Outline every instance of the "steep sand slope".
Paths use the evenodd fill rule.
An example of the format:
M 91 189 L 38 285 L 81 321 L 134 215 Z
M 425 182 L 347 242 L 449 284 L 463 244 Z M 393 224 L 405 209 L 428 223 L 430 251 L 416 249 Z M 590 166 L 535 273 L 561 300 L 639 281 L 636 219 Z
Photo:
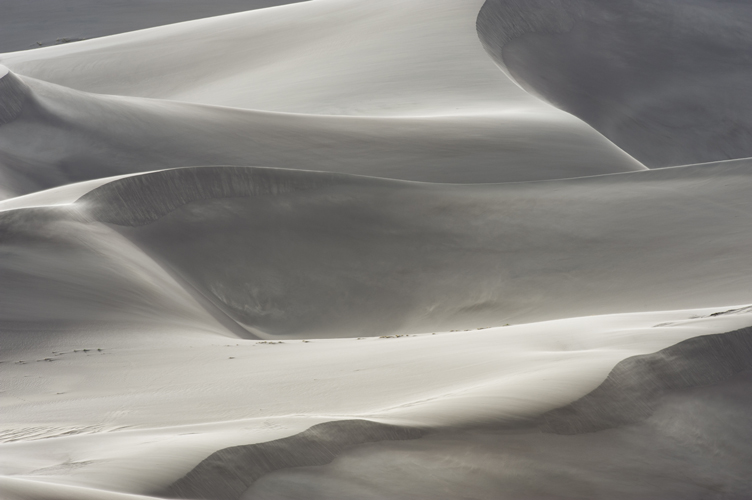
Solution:
M 685 308 L 752 301 L 746 250 L 750 239 L 749 160 L 557 181 L 491 185 L 433 185 L 310 172 L 228 167 L 177 169 L 124 178 L 95 189 L 81 199 L 91 216 L 114 227 L 161 262 L 166 262 L 225 312 L 257 334 L 291 336 L 351 336 L 466 328 L 594 314 Z
M 253 165 L 334 171 L 413 180 L 441 182 L 494 182 L 546 179 L 638 170 L 645 168 L 588 127 L 569 118 L 553 120 L 545 114 L 510 111 L 497 115 L 440 117 L 363 117 L 321 116 L 263 112 L 144 99 L 91 95 L 8 73 L 0 81 L 0 165 L 0 180 L 6 197 L 85 180 L 174 167 L 211 164 Z
M 15 500 L 142 500 L 179 497 L 217 500 L 358 499 L 749 499 L 752 493 L 749 415 L 752 410 L 752 281 L 750 271 L 752 158 L 648 170 L 584 122 L 525 91 L 514 82 L 579 116 L 652 166 L 749 156 L 747 79 L 749 6 L 739 1 L 608 0 L 317 0 L 1 56 L 0 98 L 0 496 Z
M 748 83 L 752 77 L 752 4 L 745 1 L 685 0 L 635 0 L 626 2 L 609 0 L 487 0 L 477 19 L 478 33 L 489 53 L 525 88 L 579 117 L 649 167 L 657 167 L 714 161 L 752 156 L 752 99 Z
M 42 49 L 0 55 L 0 62 L 18 73 L 79 90 L 98 93 L 170 99 L 264 110 L 318 114 L 403 115 L 487 114 L 517 108 L 557 115 L 562 113 L 521 90 L 500 72 L 485 52 L 475 32 L 475 21 L 483 0 L 410 0 L 386 0 L 376 3 L 365 0 L 319 0 L 286 6 L 216 17 Z
M 302 0 L 213 0 L 209 2 L 201 0 L 28 0 L 21 2 L 14 0 L 0 0 L 0 9 L 4 14 L 0 21 L 0 52 L 9 52 L 65 43 L 206 17 L 291 3 Z
M 1 62 L 20 74 L 87 92 L 165 99 L 298 114 L 380 116 L 385 118 L 434 117 L 438 120 L 342 122 L 322 124 L 288 116 L 298 127 L 278 131 L 290 141 L 262 140 L 264 150 L 282 151 L 317 128 L 334 127 L 353 132 L 360 149 L 356 163 L 367 158 L 400 173 L 406 163 L 423 170 L 432 158 L 454 167 L 453 171 L 430 177 L 387 172 L 387 177 L 446 182 L 492 182 L 557 178 L 644 168 L 581 121 L 524 92 L 498 69 L 483 49 L 475 31 L 475 21 L 482 1 L 426 0 L 372 2 L 364 0 L 319 0 L 190 22 L 67 45 L 0 55 Z M 264 166 L 304 168 L 299 159 L 282 155 L 246 155 L 243 162 L 224 160 L 220 154 L 206 162 L 206 154 L 189 156 L 191 148 L 179 160 L 150 166 L 148 170 L 179 165 L 216 164 L 249 164 L 258 158 Z M 356 154 L 340 157 L 339 150 L 354 141 L 339 135 L 319 138 L 311 149 L 305 140 L 301 146 L 313 150 L 314 161 L 324 155 L 337 161 L 350 161 Z M 32 155 L 14 152 L 5 169 L 26 170 L 39 162 Z M 234 128 L 229 135 L 239 142 L 259 129 Z M 490 173 L 491 158 L 507 172 Z M 274 123 L 282 118 L 256 115 L 256 120 Z M 181 132 L 167 127 L 163 136 L 179 137 Z M 99 122 L 103 117 L 81 117 L 81 123 Z M 161 116 L 162 105 L 143 106 Z M 372 169 L 349 172 L 385 175 Z M 234 124 L 238 120 L 229 117 L 221 122 Z M 426 146 L 435 150 L 431 156 L 424 153 Z M 69 142 L 63 133 L 56 142 Z M 206 122 L 193 116 L 187 122 Z M 218 142 L 225 149 L 229 138 Z M 116 124 L 103 129 L 120 130 Z M 220 150 L 215 142 L 209 150 Z M 495 142 L 496 151 L 486 149 Z M 600 165 L 597 173 L 589 166 Z M 466 177 L 456 170 L 468 170 Z

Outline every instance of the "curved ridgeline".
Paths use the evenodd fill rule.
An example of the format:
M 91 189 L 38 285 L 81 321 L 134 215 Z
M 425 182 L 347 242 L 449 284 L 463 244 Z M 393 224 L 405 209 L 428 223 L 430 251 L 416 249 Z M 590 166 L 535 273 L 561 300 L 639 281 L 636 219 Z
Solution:
M 548 182 L 468 186 L 427 184 L 326 173 L 245 167 L 201 167 L 169 170 L 124 178 L 101 186 L 80 199 L 81 207 L 97 221 L 119 225 L 117 230 L 159 262 L 164 262 L 237 322 L 262 334 L 303 338 L 350 337 L 429 332 L 546 320 L 564 317 L 653 309 L 676 309 L 701 306 L 709 293 L 718 304 L 748 301 L 748 281 L 737 276 L 747 257 L 738 251 L 749 241 L 748 220 L 737 215 L 749 212 L 749 160 L 719 164 Z M 653 278 L 658 272 L 666 278 L 659 284 Z M 726 230 L 731 219 L 737 231 Z M 677 182 L 681 189 L 666 189 Z M 680 291 L 673 280 L 683 283 Z
M 78 202 L 86 204 L 90 213 L 99 221 L 124 226 L 142 226 L 153 222 L 189 203 L 204 200 L 261 196 L 270 196 L 318 189 L 333 185 L 362 184 L 363 179 L 345 175 L 320 172 L 309 172 L 267 168 L 225 167 L 179 168 L 125 178 L 108 183 L 79 198 Z M 371 178 L 371 182 L 387 182 Z
M 457 492 L 436 478 L 445 479 L 460 470 L 472 470 L 476 481 L 464 491 L 472 491 L 474 499 L 559 498 L 562 491 L 579 493 L 578 498 L 649 498 L 659 484 L 663 499 L 708 498 L 708 492 L 719 492 L 719 498 L 749 498 L 750 489 L 743 469 L 749 455 L 750 430 L 743 417 L 752 409 L 752 330 L 747 328 L 733 332 L 692 338 L 655 353 L 628 358 L 618 364 L 599 387 L 576 402 L 543 415 L 527 428 L 408 428 L 360 420 L 326 422 L 301 433 L 276 441 L 226 448 L 212 454 L 160 494 L 168 498 L 231 500 L 265 498 L 300 498 L 301 490 L 311 499 L 346 499 L 356 492 L 396 496 L 408 484 L 418 498 L 457 498 Z M 743 313 L 749 309 L 711 315 Z
M 578 434 L 598 431 L 636 423 L 649 418 L 671 395 L 697 387 L 723 383 L 745 371 L 752 370 L 752 329 L 747 328 L 736 332 L 692 338 L 652 354 L 628 358 L 616 365 L 607 378 L 596 390 L 567 406 L 550 412 L 541 417 L 541 428 L 546 432 L 561 434 Z
M 274 441 L 222 449 L 209 456 L 183 477 L 160 493 L 168 498 L 205 499 L 210 500 L 236 500 L 259 478 L 274 471 L 297 467 L 326 465 L 347 450 L 364 444 L 385 441 L 420 439 L 425 433 L 422 429 L 383 424 L 365 420 L 345 420 L 328 422 L 316 425 L 299 434 Z
M 627 2 L 592 0 L 487 0 L 476 21 L 478 34 L 488 53 L 525 88 L 582 119 L 648 167 L 658 167 L 699 163 L 752 156 L 752 96 L 748 90 L 752 69 L 752 5 L 748 2 L 719 2 L 712 0 L 636 0 Z

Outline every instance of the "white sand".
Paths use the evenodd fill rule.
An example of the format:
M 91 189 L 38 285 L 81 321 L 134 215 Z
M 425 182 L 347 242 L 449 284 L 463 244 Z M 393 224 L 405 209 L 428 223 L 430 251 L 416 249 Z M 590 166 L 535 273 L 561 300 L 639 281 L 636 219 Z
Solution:
M 748 253 L 752 243 L 751 158 L 649 170 L 582 121 L 521 89 L 488 56 L 475 30 L 482 0 L 316 0 L 0 55 L 0 472 L 0 497 L 29 500 L 164 498 L 177 481 L 189 496 L 200 496 L 197 482 L 218 499 L 342 498 L 707 498 L 708 491 L 748 499 L 752 484 L 746 476 L 751 358 L 745 343 L 752 323 L 752 286 Z M 346 420 L 412 432 L 410 439 L 358 442 Z M 148 11 L 111 23 L 99 15 L 97 36 L 147 26 Z M 568 418 L 593 424 L 594 429 L 560 433 Z M 89 27 L 81 20 L 60 20 L 60 26 Z M 659 388 L 662 377 L 683 383 Z
M 151 492 L 174 481 L 209 453 L 221 447 L 269 440 L 299 432 L 319 421 L 341 418 L 370 418 L 388 422 L 442 425 L 495 422 L 532 415 L 565 404 L 594 388 L 618 361 L 630 355 L 652 352 L 692 336 L 737 329 L 750 323 L 749 315 L 690 320 L 691 316 L 711 314 L 716 309 L 586 318 L 475 331 L 388 339 L 288 341 L 272 345 L 202 334 L 162 331 L 148 339 L 131 332 L 88 338 L 48 339 L 43 346 L 14 349 L 12 358 L 4 357 L 4 379 L 10 382 L 4 395 L 4 413 L 12 417 L 4 421 L 3 473 L 14 478 L 135 493 Z M 667 327 L 654 327 L 673 320 L 680 323 Z M 34 361 L 52 356 L 54 362 Z
M 345 172 L 431 182 L 495 182 L 549 179 L 645 169 L 638 163 L 581 121 L 524 92 L 502 72 L 486 54 L 475 32 L 475 18 L 482 2 L 433 1 L 389 2 L 321 0 L 183 23 L 60 46 L 0 55 L 0 62 L 25 79 L 33 93 L 22 116 L 0 129 L 0 145 L 7 154 L 0 158 L 0 176 L 16 195 L 94 178 L 187 165 L 252 165 Z M 104 94 L 177 100 L 183 104 L 80 94 L 69 89 Z M 191 106 L 186 103 L 217 105 L 224 107 Z

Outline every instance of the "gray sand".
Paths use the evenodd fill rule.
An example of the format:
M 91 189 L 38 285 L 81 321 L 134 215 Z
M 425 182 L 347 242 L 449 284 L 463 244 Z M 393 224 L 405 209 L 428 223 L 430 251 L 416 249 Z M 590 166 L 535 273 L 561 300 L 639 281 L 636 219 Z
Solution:
M 3 14 L 0 18 L 0 53 L 24 50 L 110 35 L 196 19 L 298 2 L 302 0 L 75 0 L 0 0 L 0 10 Z
M 231 500 L 500 500 L 567 499 L 746 500 L 752 497 L 752 277 L 748 250 L 752 244 L 752 4 L 742 0 L 328 0 L 302 2 L 270 0 L 0 0 L 0 435 L 0 495 L 11 500 L 153 500 L 172 498 Z
M 752 73 L 752 4 L 745 1 L 689 0 L 637 0 L 628 2 L 608 0 L 488 0 L 478 16 L 478 33 L 490 55 L 511 74 L 523 87 L 582 119 L 648 167 L 658 167 L 715 161 L 752 156 L 752 98 L 748 89 Z

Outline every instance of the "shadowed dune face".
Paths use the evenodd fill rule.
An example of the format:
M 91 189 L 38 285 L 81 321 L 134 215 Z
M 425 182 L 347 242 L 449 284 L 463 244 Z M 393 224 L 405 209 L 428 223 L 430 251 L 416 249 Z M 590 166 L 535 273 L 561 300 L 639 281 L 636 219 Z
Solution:
M 752 73 L 752 4 L 746 1 L 678 0 L 487 0 L 477 19 L 478 33 L 488 53 L 525 88 L 585 121 L 648 167 L 657 167 L 715 161 L 752 156 L 752 102 L 748 88 Z
M 748 499 L 752 493 L 748 478 L 748 465 L 752 455 L 747 444 L 752 437 L 749 424 L 749 413 L 752 409 L 752 374 L 748 371 L 723 383 L 691 389 L 665 397 L 652 417 L 638 424 L 590 434 L 564 436 L 528 431 L 472 431 L 430 434 L 419 440 L 363 446 L 342 454 L 329 465 L 282 470 L 260 478 L 241 498 L 245 500 L 332 500 L 400 498 L 427 498 L 449 500 L 466 497 L 471 489 L 471 498 L 487 500 L 636 499 L 665 500 Z M 414 496 L 401 496 L 407 490 Z
M 608 377 L 595 391 L 566 407 L 549 412 L 541 417 L 541 427 L 543 431 L 566 435 L 594 432 L 640 422 L 652 416 L 671 395 L 682 394 L 692 388 L 721 384 L 717 391 L 722 394 L 724 390 L 723 383 L 738 377 L 737 382 L 751 391 L 740 403 L 752 405 L 752 333 L 748 328 L 737 332 L 692 338 L 653 354 L 629 358 L 617 364 Z
M 22 109 L 0 131 L 0 178 L 5 196 L 17 196 L 70 183 L 117 175 L 196 165 L 248 165 L 338 172 L 426 182 L 459 183 L 517 182 L 643 170 L 647 168 L 579 119 L 531 96 L 498 70 L 479 42 L 474 24 L 483 0 L 385 0 L 375 3 L 364 0 L 325 0 L 217 17 L 36 50 L 0 54 L 0 58 L 30 89 Z
M 425 433 L 420 429 L 381 424 L 363 420 L 329 422 L 317 425 L 297 435 L 276 441 L 224 449 L 213 454 L 160 494 L 168 498 L 177 498 L 219 500 L 236 500 L 258 479 L 276 470 L 303 467 L 320 466 L 329 463 L 348 449 L 370 442 L 420 439 Z
M 691 499 L 717 498 L 744 499 L 752 493 L 745 468 L 752 455 L 743 445 L 752 437 L 748 414 L 752 407 L 752 334 L 749 328 L 729 333 L 692 338 L 652 354 L 632 357 L 620 362 L 598 388 L 573 404 L 543 415 L 538 428 L 435 429 L 427 433 L 366 422 L 334 422 L 318 425 L 296 436 L 269 443 L 224 449 L 208 457 L 167 490 L 169 498 L 266 499 L 292 499 L 405 498 L 406 490 L 416 498 L 454 499 L 460 497 L 470 481 L 473 498 L 488 499 L 632 498 Z M 291 454 L 291 448 L 303 448 L 303 454 Z
M 441 328 L 462 328 L 545 320 L 562 317 L 700 306 L 708 289 L 720 303 L 749 297 L 747 280 L 737 272 L 746 266 L 747 227 L 750 208 L 746 195 L 729 195 L 730 190 L 746 191 L 748 162 L 743 162 L 550 182 L 475 186 L 421 184 L 321 173 L 235 167 L 213 167 L 170 170 L 112 181 L 81 198 L 80 202 L 94 218 L 110 224 L 154 258 L 165 263 L 231 317 L 258 335 L 301 337 L 349 337 L 397 332 L 429 332 Z M 667 277 L 662 284 L 653 279 L 658 272 Z M 725 230 L 733 219 L 736 231 Z

